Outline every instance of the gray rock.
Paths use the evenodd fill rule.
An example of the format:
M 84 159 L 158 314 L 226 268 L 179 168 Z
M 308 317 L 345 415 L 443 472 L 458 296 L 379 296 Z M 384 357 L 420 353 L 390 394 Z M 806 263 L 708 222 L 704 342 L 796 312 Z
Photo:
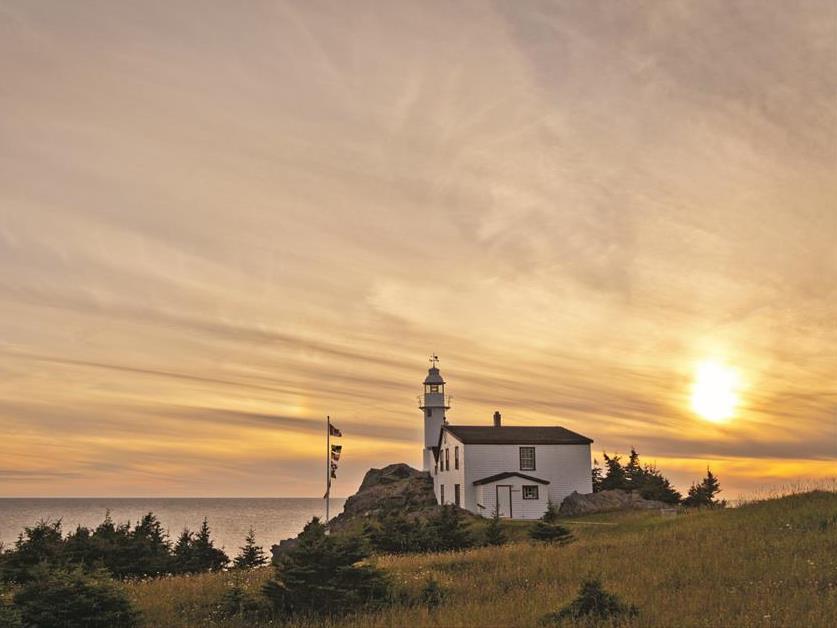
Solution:
M 658 501 L 643 499 L 639 494 L 616 489 L 587 494 L 572 493 L 563 500 L 559 509 L 559 516 L 574 516 L 625 510 L 645 510 L 669 508 L 669 505 Z
M 338 533 L 362 526 L 365 521 L 376 519 L 388 513 L 396 511 L 412 519 L 428 516 L 439 508 L 436 501 L 432 479 L 429 473 L 416 470 L 403 462 L 389 465 L 381 469 L 370 469 L 366 474 L 356 494 L 347 499 L 342 512 L 328 523 L 329 532 Z M 297 544 L 297 538 L 283 540 L 271 547 L 274 559 Z

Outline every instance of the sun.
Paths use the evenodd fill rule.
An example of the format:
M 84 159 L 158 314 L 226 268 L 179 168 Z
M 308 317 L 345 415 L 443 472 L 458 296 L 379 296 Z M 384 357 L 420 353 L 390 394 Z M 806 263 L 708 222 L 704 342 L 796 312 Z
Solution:
M 695 378 L 693 383 L 691 401 L 692 409 L 701 417 L 706 420 L 718 423 L 727 421 L 732 417 L 739 402 L 738 393 L 740 378 L 737 370 L 718 361 L 704 361 L 697 366 Z

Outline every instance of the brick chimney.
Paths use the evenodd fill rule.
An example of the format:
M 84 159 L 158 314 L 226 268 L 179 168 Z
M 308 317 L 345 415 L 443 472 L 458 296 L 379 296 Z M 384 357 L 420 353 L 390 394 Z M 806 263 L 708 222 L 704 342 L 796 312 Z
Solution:
M 493 417 L 494 427 L 501 427 L 501 415 L 499 411 L 495 411 Z

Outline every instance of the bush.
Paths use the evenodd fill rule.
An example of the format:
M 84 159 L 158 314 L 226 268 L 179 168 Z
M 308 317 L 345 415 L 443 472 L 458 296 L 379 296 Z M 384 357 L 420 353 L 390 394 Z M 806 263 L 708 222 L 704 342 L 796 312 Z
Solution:
M 14 606 L 19 613 L 24 626 L 43 627 L 58 627 L 83 626 L 87 628 L 129 628 L 139 625 L 139 615 L 121 589 L 111 580 L 105 571 L 87 575 L 79 569 L 72 571 L 52 570 L 42 567 L 30 572 L 31 578 L 13 597 Z
M 541 518 L 543 522 L 550 523 L 557 523 L 559 516 L 558 508 L 551 500 L 548 500 L 547 508 Z
M 263 592 L 280 615 L 305 614 L 341 615 L 354 610 L 382 605 L 390 599 L 390 586 L 384 572 L 371 565 L 362 563 L 369 556 L 362 539 L 355 537 L 338 537 L 326 535 L 325 526 L 315 517 L 306 526 L 298 538 L 298 544 L 279 557 L 276 567 L 275 578 L 265 584 Z
M 587 619 L 604 620 L 611 620 L 636 616 L 639 612 L 635 606 L 625 604 L 615 595 L 604 590 L 599 579 L 593 578 L 583 582 L 575 600 L 556 613 L 547 614 L 542 618 L 541 623 L 550 624 L 561 622 L 565 620 L 575 621 Z

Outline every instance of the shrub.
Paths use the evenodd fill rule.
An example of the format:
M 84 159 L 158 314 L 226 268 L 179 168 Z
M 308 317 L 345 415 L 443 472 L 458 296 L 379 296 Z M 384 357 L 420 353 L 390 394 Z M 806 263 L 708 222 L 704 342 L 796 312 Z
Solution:
M 507 542 L 507 538 L 502 528 L 498 511 L 495 510 L 485 530 L 485 544 L 491 546 L 499 546 L 504 544 Z
M 275 610 L 282 615 L 307 614 L 340 615 L 353 610 L 381 605 L 390 599 L 390 586 L 384 572 L 371 565 L 362 563 L 369 555 L 360 537 L 338 537 L 326 535 L 325 526 L 315 517 L 306 526 L 298 538 L 298 544 L 279 557 L 276 567 L 275 578 L 265 584 L 263 591 Z
M 255 533 L 251 527 L 245 539 L 245 544 L 240 549 L 239 555 L 234 559 L 233 564 L 235 568 L 244 569 L 259 567 L 266 564 L 268 560 L 262 547 L 255 544 Z
M 105 571 L 87 575 L 79 569 L 72 571 L 52 570 L 42 567 L 31 572 L 31 578 L 13 597 L 14 604 L 25 626 L 49 627 L 80 626 L 87 628 L 130 628 L 139 624 L 139 615 L 121 589 L 111 580 Z
M 430 577 L 421 591 L 420 596 L 421 604 L 429 608 L 436 608 L 441 605 L 444 600 L 445 595 L 444 591 L 435 578 Z
M 260 607 L 259 601 L 245 590 L 240 584 L 236 583 L 225 592 L 220 601 L 219 608 L 219 613 L 221 617 L 228 618 L 239 616 L 249 619 L 253 619 L 259 613 Z
M 559 515 L 558 508 L 551 500 L 548 500 L 547 508 L 541 518 L 545 522 L 550 523 L 554 523 L 558 521 Z
M 395 512 L 389 512 L 379 520 L 377 525 L 370 524 L 365 527 L 364 534 L 372 547 L 376 552 L 389 553 L 406 553 L 426 551 L 431 544 L 428 526 L 419 519 L 411 520 L 401 513 Z
M 467 549 L 473 545 L 473 540 L 464 525 L 458 508 L 453 505 L 446 505 L 441 507 L 436 515 L 428 521 L 428 551 L 445 551 Z
M 561 545 L 566 545 L 574 540 L 572 533 L 566 528 L 560 525 L 539 520 L 529 531 L 529 536 L 534 540 L 549 543 L 555 543 Z
M 587 619 L 604 620 L 612 620 L 636 616 L 639 612 L 635 606 L 625 604 L 615 595 L 604 590 L 599 579 L 593 577 L 583 582 L 575 600 L 558 612 L 545 615 L 540 622 L 544 624 L 551 624 L 561 622 L 565 620 L 575 621 Z

